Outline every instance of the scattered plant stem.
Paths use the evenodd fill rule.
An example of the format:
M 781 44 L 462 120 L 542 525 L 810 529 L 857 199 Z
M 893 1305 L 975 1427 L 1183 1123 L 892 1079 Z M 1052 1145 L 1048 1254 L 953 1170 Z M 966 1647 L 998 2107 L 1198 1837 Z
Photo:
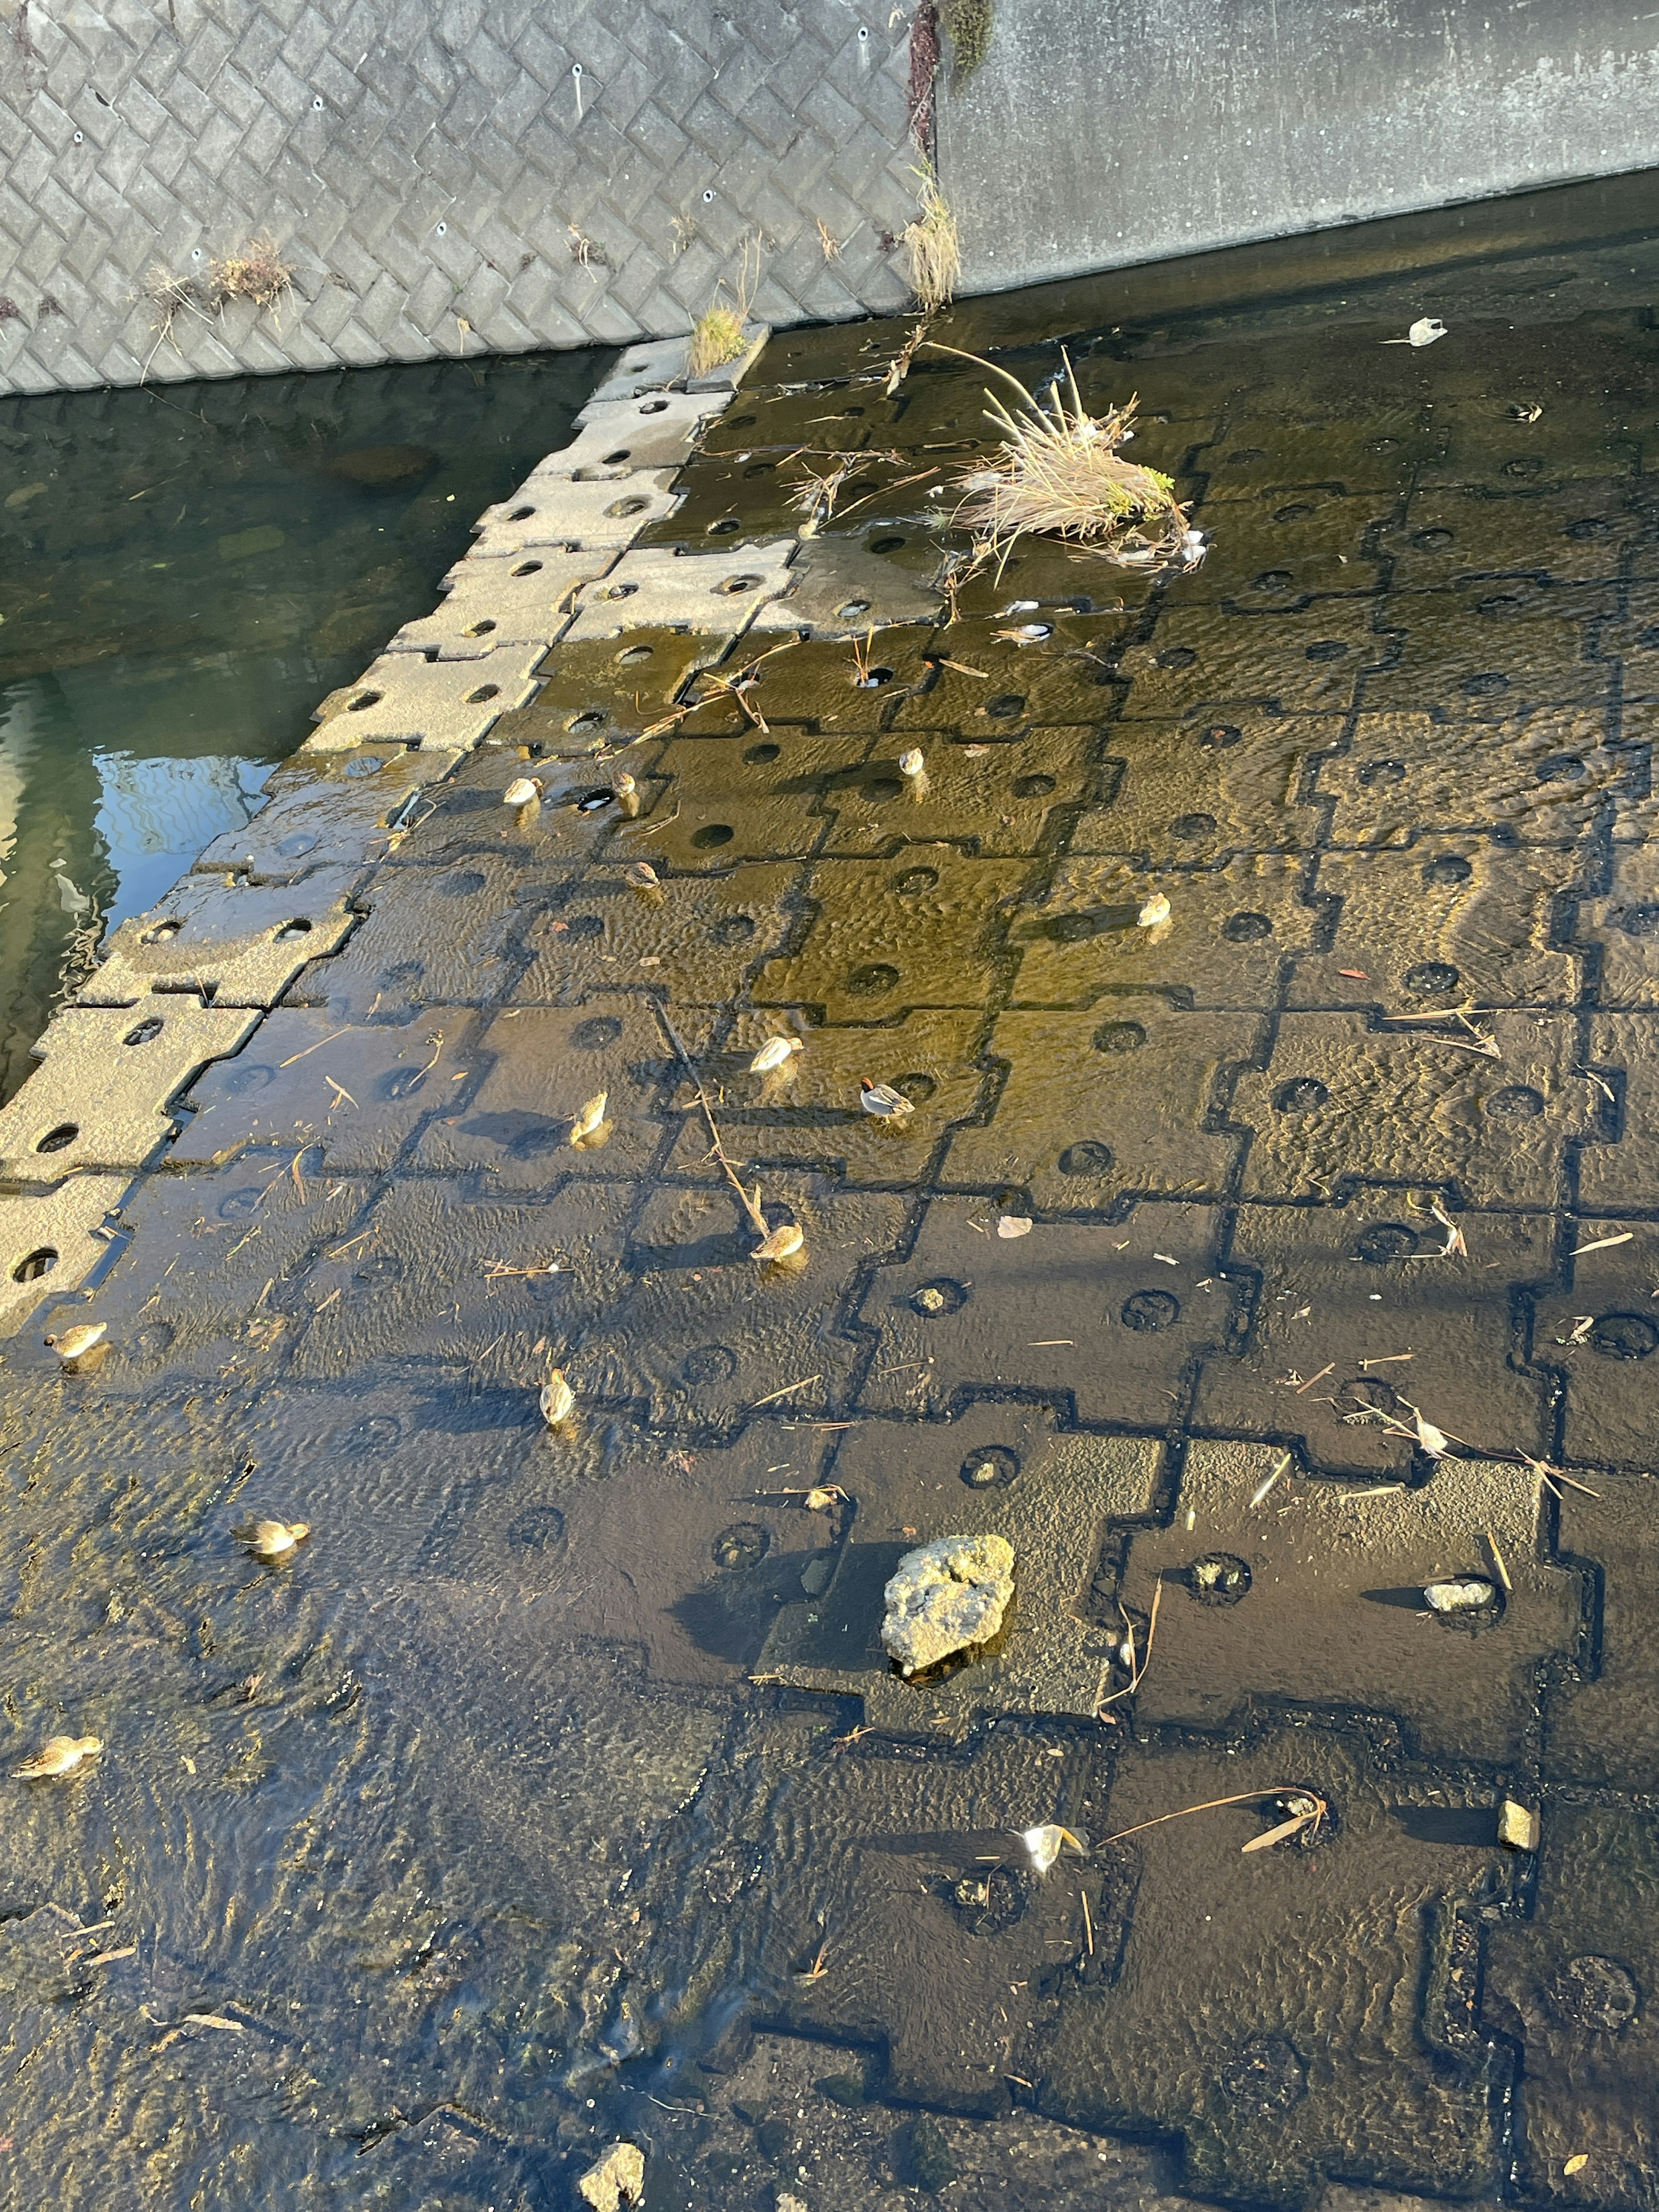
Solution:
M 738 1197 L 749 1218 L 763 1239 L 771 1233 L 760 1208 L 758 1182 L 752 1199 L 728 1159 L 699 1072 L 659 1001 L 653 1000 L 653 1011 L 694 1087 L 711 1137 L 712 1153 Z
M 1297 1815 L 1285 1826 L 1311 1825 L 1316 1828 L 1328 1813 L 1328 1803 L 1314 1791 L 1304 1790 L 1298 1785 L 1280 1785 L 1199 1802 L 1132 1826 L 1103 1838 L 1099 1848 L 1179 1819 L 1212 1809 L 1294 1795 L 1310 1797 L 1315 1808 L 1313 1814 Z M 1274 1831 L 1244 1848 L 1259 1848 L 1283 1832 Z

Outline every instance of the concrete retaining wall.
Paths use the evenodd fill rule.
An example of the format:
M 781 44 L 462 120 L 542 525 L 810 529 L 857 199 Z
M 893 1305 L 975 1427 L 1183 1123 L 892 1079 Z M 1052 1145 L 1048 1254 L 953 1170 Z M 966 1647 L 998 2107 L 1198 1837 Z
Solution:
M 634 339 L 684 331 L 760 241 L 754 313 L 775 325 L 898 308 L 907 297 L 890 245 L 915 208 L 908 112 L 914 6 L 839 0 L 0 0 L 0 390 L 30 391 Z M 988 56 L 964 82 L 946 73 L 937 99 L 940 173 L 963 225 L 966 289 L 984 290 L 1659 162 L 1659 18 L 1631 0 L 996 0 Z M 294 291 L 277 311 L 187 305 L 162 337 L 145 289 L 155 268 L 203 285 L 213 263 L 264 232 L 295 264 Z
M 1659 164 L 1659 18 L 1636 0 L 995 0 L 995 28 L 988 59 L 939 104 L 940 170 L 962 225 L 965 289 L 987 290 Z

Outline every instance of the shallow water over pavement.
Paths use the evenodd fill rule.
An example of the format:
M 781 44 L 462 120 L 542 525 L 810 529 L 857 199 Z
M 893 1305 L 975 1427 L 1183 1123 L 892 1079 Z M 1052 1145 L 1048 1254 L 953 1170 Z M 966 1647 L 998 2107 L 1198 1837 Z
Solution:
M 70 1728 L 106 1748 L 70 1783 L 14 1790 L 0 1841 L 0 1982 L 14 1993 L 8 2128 L 20 2201 L 555 2207 L 617 2132 L 648 2147 L 653 2207 L 960 2205 L 1376 2202 L 1370 2191 L 1632 2207 L 1651 2197 L 1659 1654 L 1650 1620 L 1655 1259 L 1649 656 L 1659 652 L 1653 249 L 1616 242 L 1449 258 L 1418 224 L 1393 234 L 1437 272 L 1389 274 L 1386 241 L 1314 242 L 1291 296 L 1227 301 L 1228 258 L 961 309 L 943 334 L 1042 375 L 1067 337 L 1091 399 L 1142 394 L 1145 456 L 1174 471 L 1213 544 L 1198 574 L 1152 583 L 1038 549 L 934 616 L 941 550 L 927 471 L 973 454 L 982 378 L 940 356 L 884 393 L 902 324 L 781 337 L 681 476 L 685 503 L 647 536 L 694 548 L 778 535 L 795 449 L 869 450 L 863 489 L 755 638 L 640 628 L 554 647 L 534 701 L 501 719 L 350 891 L 356 927 L 190 1094 L 194 1117 L 124 1205 L 129 1238 L 76 1317 L 108 1320 L 112 1349 L 92 1373 L 59 1376 L 37 1319 L 6 1347 L 3 1589 L 12 1752 Z M 883 1581 L 912 1543 L 988 1529 L 1013 1543 L 1017 1595 L 997 1648 L 933 1683 L 898 1681 L 876 1640 Z M 252 822 L 251 872 L 302 887 L 373 815 L 333 763 L 296 855 Z M 802 1227 L 805 1265 L 762 1270 L 681 1055 L 766 1219 Z M 255 1567 L 229 1534 L 247 1513 L 304 1516 L 313 1533 L 289 1566 Z M 550 1437 L 535 1396 L 553 1363 L 578 1394 L 570 1431 Z M 1039 1876 L 1016 1832 L 1055 1821 L 1083 1843 Z M 810 593 L 830 630 L 902 611 L 872 638 L 787 640 Z M 747 1073 L 769 1035 L 802 1040 L 783 1084 Z M 1503 1800 L 1541 1815 L 1536 1851 L 1499 1844 Z M 1486 1593 L 1465 1615 L 1437 1613 L 1422 1590 L 1454 1579 Z M 1451 325 L 1434 348 L 1384 347 L 1420 312 Z M 545 779 L 539 812 L 514 817 L 501 793 L 526 772 Z M 860 1078 L 913 1102 L 896 1122 L 860 1111 Z M 606 1141 L 573 1147 L 572 1119 L 603 1091 Z

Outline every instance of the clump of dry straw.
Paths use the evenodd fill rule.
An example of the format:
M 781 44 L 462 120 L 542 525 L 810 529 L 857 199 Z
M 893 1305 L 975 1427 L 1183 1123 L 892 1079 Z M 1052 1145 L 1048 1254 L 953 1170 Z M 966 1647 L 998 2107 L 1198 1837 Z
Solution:
M 900 235 L 899 243 L 908 257 L 911 287 L 923 310 L 930 315 L 951 302 L 960 274 L 961 258 L 957 221 L 931 168 L 917 169 L 919 214 Z
M 256 238 L 240 252 L 216 259 L 212 264 L 212 282 L 216 305 L 234 298 L 250 298 L 259 308 L 275 309 L 291 286 L 295 266 L 283 259 L 273 240 L 267 235 Z
M 759 272 L 760 244 L 754 240 L 752 264 L 750 241 L 744 240 L 738 295 L 735 301 L 719 297 L 692 327 L 687 373 L 695 380 L 744 355 L 749 343 L 746 327 Z
M 957 478 L 956 489 L 963 495 L 951 520 L 973 534 L 976 557 L 1003 562 L 1020 537 L 1038 533 L 1068 538 L 1120 566 L 1148 568 L 1169 560 L 1190 558 L 1186 513 L 1174 497 L 1173 480 L 1158 471 L 1125 459 L 1120 449 L 1133 434 L 1134 398 L 1096 417 L 1085 410 L 1069 359 L 1062 353 L 1063 378 L 1056 378 L 1050 399 L 1039 399 L 1006 370 L 933 341 L 933 349 L 973 361 L 1009 386 L 1018 398 L 1012 409 L 989 392 L 986 416 L 1002 434 L 994 456 Z

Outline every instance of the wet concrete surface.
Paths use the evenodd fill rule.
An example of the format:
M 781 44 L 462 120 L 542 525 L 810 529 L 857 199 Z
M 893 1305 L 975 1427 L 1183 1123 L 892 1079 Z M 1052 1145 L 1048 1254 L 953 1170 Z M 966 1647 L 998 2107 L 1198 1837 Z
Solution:
M 793 334 L 768 349 L 680 473 L 652 446 L 632 526 L 658 564 L 769 542 L 765 605 L 697 615 L 651 580 L 536 659 L 534 696 L 467 702 L 479 664 L 387 653 L 392 743 L 352 740 L 349 685 L 258 817 L 121 942 L 0 1122 L 8 1186 L 1 1562 L 6 1765 L 61 1731 L 105 1747 L 63 1782 L 11 1783 L 0 1852 L 8 2202 L 560 2208 L 609 2142 L 646 2148 L 651 2212 L 1230 2203 L 1376 2212 L 1419 2197 L 1632 2209 L 1651 2202 L 1659 1656 L 1652 1616 L 1659 1130 L 1648 1045 L 1659 980 L 1648 729 L 1658 518 L 1650 250 L 1587 245 L 1582 266 L 1440 271 L 1441 344 L 1397 349 L 1413 279 L 1134 332 L 983 301 L 943 328 L 1036 377 L 1068 336 L 1091 402 L 1141 392 L 1146 456 L 1176 471 L 1214 544 L 1197 574 L 1151 580 L 1039 546 L 947 601 L 930 469 L 980 448 L 978 373 L 936 356 L 884 392 L 904 325 Z M 932 1680 L 902 1681 L 879 1647 L 883 1583 L 915 1544 L 986 1531 L 1014 1545 L 1015 1600 L 994 1642 Z M 790 454 L 867 452 L 869 501 L 788 561 Z M 471 562 L 513 564 L 571 497 L 629 501 L 627 475 L 576 483 L 556 464 L 491 515 Z M 260 1565 L 232 1532 L 261 1516 L 310 1524 L 286 1565 Z M 805 1240 L 795 1261 L 758 1265 L 750 1206 Z M 109 1336 L 74 1369 L 43 1338 L 83 1320 Z M 415 729 L 423 686 L 488 726 Z M 1505 1800 L 1540 1816 L 1535 1851 L 1499 1841 Z M 1043 1873 L 1018 1832 L 1054 1823 L 1073 1838 Z M 576 1408 L 550 1432 L 537 1394 L 557 1366 Z M 909 1112 L 865 1112 L 860 1083 L 892 1085 Z M 771 1037 L 801 1044 L 771 1075 L 749 1065 Z

